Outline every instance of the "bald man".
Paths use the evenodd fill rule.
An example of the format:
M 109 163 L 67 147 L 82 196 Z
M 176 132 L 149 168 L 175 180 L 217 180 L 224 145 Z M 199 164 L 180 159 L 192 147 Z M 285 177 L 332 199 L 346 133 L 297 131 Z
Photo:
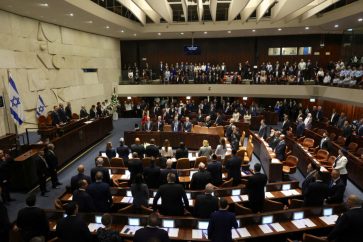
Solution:
M 190 188 L 190 189 L 195 190 L 200 190 L 204 189 L 207 184 L 211 182 L 211 176 L 210 172 L 206 170 L 206 167 L 204 163 L 202 161 L 198 166 L 198 172 L 194 173 L 191 179 Z
M 168 183 L 167 182 L 167 176 L 170 172 L 171 173 L 175 174 L 176 178 L 176 183 L 178 183 L 178 175 L 177 170 L 172 168 L 173 164 L 173 161 L 170 159 L 169 158 L 166 162 L 166 168 L 160 170 L 160 185 Z
M 83 164 L 82 164 L 77 167 L 78 174 L 72 177 L 71 180 L 71 188 L 72 192 L 78 189 L 79 187 L 78 188 L 79 181 L 84 180 L 86 180 L 89 185 L 91 182 L 91 178 L 88 176 L 84 174 L 85 168 Z
M 358 242 L 362 241 L 362 234 L 361 230 L 363 227 L 363 216 L 362 199 L 355 195 L 350 195 L 347 200 L 346 203 L 348 210 L 339 217 L 334 228 L 329 235 L 328 238 L 329 241 L 342 242 Z
M 210 218 L 211 213 L 218 210 L 218 202 L 219 202 L 218 198 L 212 195 L 215 188 L 211 183 L 208 183 L 205 187 L 205 194 L 201 194 L 196 197 L 194 208 L 194 216 L 200 218 Z
M 329 184 L 329 194 L 327 200 L 326 198 L 326 203 L 331 204 L 342 203 L 346 186 L 344 182 L 340 177 L 340 173 L 339 170 L 335 170 L 334 168 L 331 173 L 331 181 Z
M 137 138 L 139 137 L 135 138 L 135 143 L 131 145 L 131 147 L 130 148 L 132 153 L 135 152 L 137 153 L 139 158 L 141 159 L 143 158 L 145 153 L 145 149 L 144 145 L 142 145 L 139 138 Z

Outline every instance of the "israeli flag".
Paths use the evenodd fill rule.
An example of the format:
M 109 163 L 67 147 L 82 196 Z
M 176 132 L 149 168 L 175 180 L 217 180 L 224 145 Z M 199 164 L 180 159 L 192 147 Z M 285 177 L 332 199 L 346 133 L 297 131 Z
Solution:
M 46 108 L 43 100 L 41 96 L 39 94 L 38 98 L 36 110 L 36 117 L 39 118 L 40 116 L 45 114 L 46 110 Z
M 9 91 L 8 89 L 10 104 L 10 112 L 13 119 L 15 123 L 19 124 L 17 125 L 22 125 L 25 120 L 25 117 L 23 112 L 23 108 L 22 101 L 20 97 L 15 83 L 10 73 L 9 74 Z

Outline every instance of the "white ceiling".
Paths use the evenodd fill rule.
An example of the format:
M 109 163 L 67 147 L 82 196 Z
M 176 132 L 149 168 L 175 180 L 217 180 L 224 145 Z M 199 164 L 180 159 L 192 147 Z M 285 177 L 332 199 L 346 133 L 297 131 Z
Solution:
M 168 7 L 171 0 L 123 0 L 117 0 L 131 11 L 135 12 L 134 16 L 138 15 L 137 21 L 123 17 L 104 8 L 89 0 L 0 0 L 0 9 L 35 19 L 92 33 L 119 38 L 123 40 L 142 39 L 165 39 L 190 38 L 192 34 L 196 38 L 215 38 L 250 36 L 332 33 L 341 33 L 349 28 L 356 29 L 363 27 L 363 21 L 358 21 L 359 18 L 363 18 L 363 0 L 358 1 L 323 14 L 313 14 L 335 0 L 225 0 L 224 3 L 229 3 L 228 19 L 224 21 L 210 21 L 172 22 L 173 14 Z M 207 3 L 213 19 L 213 11 L 217 11 L 218 5 L 223 0 L 211 0 L 207 1 L 195 0 L 198 14 Z M 175 0 L 176 4 L 181 4 L 182 9 L 191 7 L 191 0 Z M 277 2 L 271 9 L 271 17 L 264 16 L 267 9 L 271 6 L 271 2 Z M 143 22 L 146 14 L 152 23 Z M 256 11 L 256 18 L 250 18 L 252 11 Z M 311 3 L 318 4 L 315 8 L 309 7 Z M 234 16 L 240 16 L 237 20 Z M 315 12 L 308 12 L 315 9 Z

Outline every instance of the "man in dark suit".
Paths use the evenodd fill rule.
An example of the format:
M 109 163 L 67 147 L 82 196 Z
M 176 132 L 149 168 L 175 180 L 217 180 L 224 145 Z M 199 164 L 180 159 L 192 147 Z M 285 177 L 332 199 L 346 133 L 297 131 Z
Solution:
M 218 126 L 222 125 L 223 121 L 223 117 L 220 112 L 217 112 L 217 116 L 214 123 L 217 127 Z
M 221 198 L 219 202 L 219 210 L 212 213 L 209 221 L 208 232 L 208 239 L 212 242 L 232 242 L 232 231 L 231 233 L 232 228 L 237 228 L 238 226 L 236 219 L 235 214 L 232 213 L 228 211 L 229 206 L 227 200 L 226 202 L 225 198 Z
M 89 112 L 89 118 L 92 119 L 96 118 L 97 116 L 96 110 L 96 106 L 94 105 L 92 105 Z
M 14 161 L 12 157 L 4 152 L 4 151 L 0 149 L 0 187 L 2 190 L 2 196 L 0 196 L 0 200 L 2 198 L 4 203 L 5 203 L 13 201 L 15 200 L 10 197 L 10 184 L 9 184 L 11 177 L 11 170 L 12 164 Z
M 57 176 L 58 160 L 58 159 L 54 151 L 54 144 L 50 143 L 51 144 L 48 144 L 44 154 L 48 165 L 48 171 L 51 178 L 52 186 L 53 189 L 57 188 L 57 186 L 62 185 L 59 181 Z
M 319 148 L 322 149 L 324 149 L 330 152 L 331 152 L 332 145 L 331 142 L 330 138 L 329 138 L 327 133 L 325 132 L 324 131 L 323 136 L 319 144 Z
M 4 203 L 1 198 L 2 196 L 2 189 L 0 185 L 0 241 L 8 242 L 9 240 L 9 233 L 11 228 L 11 224 L 8 216 L 8 212 L 6 207 L 4 204 Z
M 153 122 L 151 121 L 149 116 L 147 116 L 147 119 L 142 128 L 144 132 L 145 131 L 152 131 L 153 127 Z
M 142 174 L 143 172 L 143 165 L 141 159 L 138 158 L 138 154 L 135 152 L 131 155 L 133 155 L 133 158 L 129 160 L 128 165 L 128 169 L 130 172 L 130 184 L 131 184 L 138 173 Z
M 158 116 L 158 119 L 156 123 L 155 124 L 154 130 L 160 132 L 158 131 L 163 131 L 164 127 L 164 123 L 161 116 Z
M 359 197 L 355 195 L 350 195 L 347 200 L 346 204 L 347 204 L 348 211 L 342 214 L 337 220 L 335 226 L 328 236 L 328 241 L 343 242 L 358 242 L 362 241 L 362 233 L 361 231 L 363 227 L 363 210 L 362 205 L 363 201 Z
M 363 137 L 363 119 L 360 119 L 357 130 L 357 136 L 361 137 L 362 139 Z
M 80 113 L 80 117 L 81 119 L 86 118 L 88 118 L 89 115 L 85 107 L 86 106 L 81 106 Z
M 230 124 L 228 125 L 226 129 L 225 136 L 230 142 L 231 139 L 231 133 L 232 135 L 234 125 L 233 124 L 234 120 L 232 117 L 230 120 Z
M 240 184 L 241 176 L 241 167 L 242 161 L 240 157 L 236 155 L 237 153 L 237 151 L 233 149 L 232 151 L 232 155 L 231 159 L 227 161 L 225 168 L 227 169 L 228 173 L 228 177 L 229 179 L 233 178 L 233 185 L 236 186 L 239 184 Z
M 304 124 L 303 119 L 304 118 L 300 117 L 299 116 L 297 125 L 296 130 L 296 136 L 299 138 L 303 136 L 304 134 L 305 126 L 305 122 Z
M 218 210 L 218 205 L 219 201 L 218 198 L 212 195 L 214 188 L 212 184 L 207 184 L 205 187 L 205 194 L 201 194 L 196 197 L 194 207 L 194 216 L 200 218 L 210 218 L 211 213 Z
M 323 114 L 322 107 L 320 106 L 318 106 L 317 109 L 315 116 L 315 121 L 320 122 L 323 118 Z
M 167 177 L 168 183 L 160 186 L 157 193 L 154 198 L 153 203 L 153 208 L 155 212 L 157 209 L 157 203 L 160 197 L 162 200 L 160 210 L 160 214 L 167 216 L 180 216 L 184 215 L 184 208 L 189 209 L 189 203 L 184 189 L 181 184 L 175 184 L 176 179 L 175 174 L 169 173 Z
M 145 152 L 145 156 L 148 157 L 152 157 L 156 158 L 160 157 L 160 153 L 159 149 L 155 144 L 155 139 L 151 138 L 153 139 L 150 139 L 150 144 L 146 147 Z
M 69 102 L 67 102 L 67 104 L 65 108 L 65 113 L 67 120 L 71 120 L 72 118 L 72 112 L 71 103 Z
M 278 144 L 275 148 L 274 151 L 276 155 L 276 158 L 280 160 L 281 161 L 285 161 L 286 157 L 286 152 L 285 154 L 286 148 L 285 135 L 281 134 L 279 138 L 280 140 Z
M 211 182 L 211 176 L 209 172 L 210 171 L 207 171 L 204 163 L 202 161 L 198 166 L 198 171 L 192 175 L 190 186 L 190 189 L 193 190 L 200 190 L 204 189 L 207 184 Z
M 143 158 L 145 153 L 145 149 L 144 144 L 143 146 L 140 142 L 140 140 L 137 136 L 137 138 L 135 138 L 135 144 L 132 144 L 130 148 L 132 153 L 136 152 L 138 155 L 138 157 Z
M 332 112 L 329 122 L 329 124 L 335 126 L 337 123 L 339 119 L 339 114 L 335 111 L 337 110 L 333 109 Z
M 304 206 L 323 206 L 324 201 L 328 196 L 329 192 L 329 188 L 327 183 L 323 181 L 320 173 L 318 172 L 316 176 L 316 180 L 308 185 L 304 194 Z
M 191 124 L 189 117 L 186 117 L 185 122 L 183 124 L 183 128 L 184 132 L 191 132 L 193 124 L 192 126 L 192 122 Z
M 128 161 L 129 157 L 128 157 L 130 152 L 129 149 L 129 148 L 124 142 L 124 138 L 120 138 L 120 145 L 121 146 L 117 147 L 116 151 L 119 157 L 123 159 L 125 166 L 127 166 Z
M 96 173 L 100 171 L 103 175 L 103 182 L 108 183 L 106 184 L 111 184 L 110 174 L 109 173 L 109 169 L 105 167 L 103 167 L 104 161 L 102 157 L 98 157 L 96 161 L 96 167 L 92 168 L 90 174 L 92 183 L 94 183 L 96 180 L 95 175 L 96 177 Z
M 166 162 L 166 168 L 160 170 L 160 185 L 168 183 L 167 182 L 167 176 L 170 172 L 171 173 L 175 174 L 176 178 L 176 182 L 178 182 L 178 175 L 177 170 L 172 168 L 173 162 L 171 159 L 168 159 Z
M 168 232 L 158 227 L 159 225 L 159 218 L 157 214 L 158 213 L 153 213 L 149 215 L 148 220 L 148 225 L 145 227 L 137 230 L 133 238 L 133 242 L 170 242 Z
M 344 112 L 342 112 L 339 117 L 336 125 L 339 129 L 342 129 L 345 121 L 346 121 L 347 118 Z
M 44 193 L 50 192 L 46 189 L 46 181 L 48 173 L 48 165 L 45 159 L 43 150 L 41 150 L 37 153 L 39 154 L 34 158 L 35 160 L 37 174 L 39 181 L 39 185 L 41 193 L 41 196 L 48 196 Z
M 71 190 L 72 192 L 79 188 L 78 185 L 79 185 L 79 181 L 84 180 L 86 180 L 89 185 L 91 182 L 91 178 L 88 176 L 84 174 L 85 169 L 83 164 L 82 164 L 77 167 L 78 174 L 74 176 L 72 176 L 71 181 Z
M 254 171 L 255 171 L 254 175 L 248 178 L 247 189 L 249 199 L 249 203 L 250 207 L 254 213 L 260 212 L 263 210 L 263 206 L 265 198 L 265 190 L 264 190 L 267 183 L 267 177 L 266 175 L 261 173 L 261 164 L 257 162 L 254 166 Z
M 179 122 L 177 115 L 175 118 L 174 116 L 174 121 L 173 121 L 171 126 L 172 130 L 172 132 L 181 132 L 182 130 L 182 126 L 180 120 Z
M 62 242 L 75 242 L 73 241 L 92 242 L 92 236 L 89 230 L 87 224 L 83 220 L 81 216 L 78 216 L 78 207 L 76 203 L 72 202 L 65 205 L 65 212 L 68 217 L 62 218 L 58 221 L 56 229 L 56 233 L 57 237 L 61 239 Z
M 210 172 L 211 176 L 211 182 L 214 186 L 218 186 L 222 184 L 222 166 L 221 162 L 217 160 L 217 155 L 215 154 L 212 155 L 212 160 L 211 162 L 207 164 L 207 170 Z
M 307 168 L 307 174 L 304 181 L 303 180 L 302 187 L 302 194 L 304 195 L 307 190 L 307 186 L 308 187 L 310 183 L 315 182 L 316 178 L 316 175 L 319 169 L 315 162 L 310 162 Z
M 282 124 L 281 133 L 285 135 L 286 135 L 288 130 L 289 130 L 290 126 L 290 122 L 288 118 L 288 114 L 287 116 L 285 113 L 283 122 Z
M 279 131 L 274 131 L 274 134 L 271 138 L 270 136 L 269 142 L 269 146 L 273 149 L 275 149 L 278 144 L 279 144 L 280 140 L 280 138 L 279 138 L 281 134 L 281 132 Z
M 15 230 L 19 230 L 22 238 L 26 242 L 30 241 L 33 237 L 38 236 L 43 237 L 46 241 L 46 238 L 49 232 L 49 226 L 47 218 L 45 213 L 41 208 L 35 207 L 36 199 L 35 194 L 31 193 L 26 199 L 26 203 L 27 207 L 24 208 L 19 211 L 17 217 Z
M 102 213 L 109 212 L 109 211 L 112 204 L 112 197 L 110 191 L 109 183 L 107 183 L 103 182 L 103 174 L 101 171 L 97 171 L 96 176 L 95 175 L 96 181 L 88 186 L 86 191 L 92 198 L 95 206 L 96 212 L 104 212 Z
M 185 146 L 185 143 L 184 142 L 180 142 L 179 148 L 176 150 L 175 157 L 178 161 L 179 158 L 188 158 L 188 150 Z
M 58 106 L 54 106 L 54 108 L 52 112 L 51 111 L 52 124 L 53 126 L 57 126 L 57 127 L 62 123 L 58 113 Z
M 58 115 L 60 119 L 61 122 L 66 123 L 68 121 L 64 108 L 62 103 L 60 103 L 59 106 L 58 111 Z
M 258 133 L 259 137 L 264 138 L 262 139 L 266 139 L 268 135 L 268 128 L 266 124 L 265 125 L 265 121 L 266 120 L 262 119 L 261 118 L 260 125 Z
M 85 213 L 95 212 L 96 210 L 92 197 L 88 194 L 86 190 L 88 186 L 88 184 L 86 180 L 81 180 L 77 183 L 79 184 L 78 186 L 79 188 L 73 192 L 73 195 L 72 200 L 77 203 L 79 211 Z
M 143 173 L 144 179 L 149 188 L 153 189 L 157 189 L 159 186 L 161 172 L 160 171 L 160 167 L 155 165 L 155 160 L 156 159 L 152 158 L 150 165 L 144 168 Z
M 346 186 L 346 184 L 340 178 L 340 173 L 339 171 L 334 169 L 331 173 L 331 180 L 329 184 L 329 194 L 327 200 L 326 198 L 326 203 L 331 204 L 342 203 Z

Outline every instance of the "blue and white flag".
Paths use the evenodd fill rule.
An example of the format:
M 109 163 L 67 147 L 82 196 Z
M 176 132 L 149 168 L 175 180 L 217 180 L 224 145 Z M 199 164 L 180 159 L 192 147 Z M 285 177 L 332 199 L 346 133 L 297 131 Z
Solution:
M 10 111 L 11 115 L 14 120 L 14 122 L 18 124 L 19 125 L 23 125 L 21 124 L 25 121 L 25 117 L 24 115 L 22 101 L 20 97 L 15 83 L 10 73 L 9 74 L 9 91 L 8 89 L 10 104 Z
M 45 114 L 46 110 L 46 108 L 43 100 L 41 96 L 39 94 L 38 98 L 36 110 L 36 117 L 39 118 L 40 116 Z

